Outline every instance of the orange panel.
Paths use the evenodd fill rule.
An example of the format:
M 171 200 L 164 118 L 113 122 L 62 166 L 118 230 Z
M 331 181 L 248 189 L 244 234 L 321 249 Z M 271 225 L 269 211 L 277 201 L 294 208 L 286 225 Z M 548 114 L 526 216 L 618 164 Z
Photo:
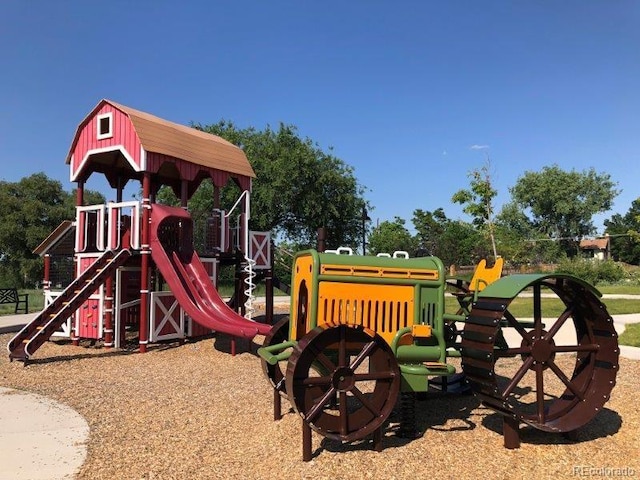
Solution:
M 332 325 L 341 324 L 361 325 L 377 333 L 390 344 L 398 330 L 413 324 L 414 312 L 414 294 L 415 290 L 413 286 L 397 285 L 362 284 L 331 282 L 320 282 L 319 291 L 317 325 L 328 324 Z

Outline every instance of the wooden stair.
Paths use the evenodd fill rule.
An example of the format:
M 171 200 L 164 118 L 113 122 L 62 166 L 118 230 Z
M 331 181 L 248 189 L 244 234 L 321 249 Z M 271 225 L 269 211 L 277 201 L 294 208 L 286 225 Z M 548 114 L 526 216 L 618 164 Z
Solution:
M 19 360 L 26 363 L 39 347 L 43 345 L 68 317 L 72 315 L 117 268 L 125 263 L 131 255 L 131 250 L 125 249 L 117 251 L 107 251 L 93 264 L 67 287 L 52 303 L 47 306 L 9 342 L 8 347 L 10 361 Z

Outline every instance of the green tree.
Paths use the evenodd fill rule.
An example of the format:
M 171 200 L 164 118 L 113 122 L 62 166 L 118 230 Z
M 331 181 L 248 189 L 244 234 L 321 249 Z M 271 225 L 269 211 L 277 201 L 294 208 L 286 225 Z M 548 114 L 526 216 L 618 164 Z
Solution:
M 440 239 L 446 228 L 447 217 L 443 209 L 439 208 L 431 212 L 420 209 L 416 209 L 413 213 L 412 222 L 416 231 L 416 240 L 418 248 L 426 254 L 435 254 L 438 250 Z
M 36 173 L 17 182 L 0 181 L 0 281 L 9 286 L 23 287 L 32 286 L 42 278 L 42 260 L 32 253 L 33 249 L 43 241 L 62 221 L 74 218 L 74 208 L 75 196 L 63 190 L 60 182 L 52 180 L 43 173 Z M 103 203 L 105 198 L 95 192 L 87 192 L 87 196 L 93 199 L 100 198 Z
M 568 254 L 575 255 L 579 240 L 585 236 L 596 232 L 592 220 L 595 214 L 605 212 L 611 208 L 612 202 L 619 192 L 615 188 L 616 184 L 608 174 L 598 173 L 593 169 L 581 172 L 573 171 L 566 172 L 556 165 L 544 167 L 540 172 L 528 171 L 518 179 L 515 186 L 510 189 L 514 201 L 529 213 L 534 227 L 542 234 L 561 242 Z
M 490 254 L 490 250 L 482 233 L 470 223 L 457 220 L 450 220 L 446 222 L 444 231 L 440 237 L 436 255 L 443 261 L 446 266 L 455 265 L 471 265 L 475 264 L 482 258 L 487 258 Z
M 432 212 L 419 209 L 415 210 L 412 219 L 416 232 L 416 242 L 418 249 L 440 258 L 446 266 L 455 265 L 470 265 L 476 263 L 481 258 L 486 258 L 490 251 L 484 236 L 474 225 L 461 221 L 448 219 L 441 207 Z
M 211 125 L 194 125 L 199 129 L 222 137 L 243 148 L 257 176 L 252 185 L 250 227 L 255 230 L 273 231 L 286 240 L 301 246 L 313 246 L 316 242 L 317 229 L 324 226 L 327 230 L 327 248 L 360 245 L 362 235 L 361 215 L 363 206 L 368 206 L 363 198 L 364 190 L 355 177 L 352 168 L 330 153 L 325 152 L 309 138 L 301 138 L 294 126 L 282 124 L 275 130 L 268 126 L 262 131 L 252 127 L 240 129 L 231 122 L 223 120 Z M 223 190 L 223 207 L 228 208 L 237 197 L 238 191 L 233 185 Z M 206 192 L 206 198 L 213 198 Z
M 604 221 L 605 228 L 605 232 L 610 235 L 611 252 L 614 259 L 634 265 L 640 265 L 640 198 L 636 198 L 632 203 L 628 211 L 623 215 L 615 214 L 609 219 Z
M 369 253 L 375 255 L 379 253 L 387 253 L 391 254 L 396 251 L 406 251 L 413 255 L 416 245 L 415 240 L 405 226 L 405 220 L 396 216 L 393 221 L 383 221 L 371 231 L 368 240 L 368 247 Z
M 468 175 L 470 179 L 470 187 L 467 189 L 462 189 L 456 192 L 452 197 L 452 202 L 463 205 L 463 211 L 472 217 L 472 223 L 482 232 L 487 235 L 491 242 L 494 258 L 498 257 L 495 239 L 493 218 L 494 212 L 493 205 L 493 201 L 497 194 L 497 190 L 492 185 L 490 170 L 490 162 L 488 158 L 487 161 L 481 168 L 472 170 Z
M 496 241 L 503 256 L 514 266 L 533 263 L 552 263 L 566 256 L 557 242 L 545 235 L 540 234 L 519 206 L 514 201 L 504 205 L 495 219 L 495 229 Z

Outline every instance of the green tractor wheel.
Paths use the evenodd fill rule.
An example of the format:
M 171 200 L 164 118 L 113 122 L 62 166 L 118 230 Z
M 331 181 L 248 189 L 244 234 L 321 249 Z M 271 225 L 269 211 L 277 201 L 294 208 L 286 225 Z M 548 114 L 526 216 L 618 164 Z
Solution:
M 502 279 L 486 288 L 474 304 L 465 326 L 462 343 L 462 366 L 471 386 L 485 405 L 518 422 L 523 422 L 541 430 L 556 432 L 570 432 L 586 424 L 601 410 L 615 384 L 619 352 L 613 321 L 598 297 L 598 292 L 589 285 L 573 277 L 565 275 L 514 275 Z M 509 307 L 515 300 L 531 304 L 531 318 L 517 319 L 510 313 Z

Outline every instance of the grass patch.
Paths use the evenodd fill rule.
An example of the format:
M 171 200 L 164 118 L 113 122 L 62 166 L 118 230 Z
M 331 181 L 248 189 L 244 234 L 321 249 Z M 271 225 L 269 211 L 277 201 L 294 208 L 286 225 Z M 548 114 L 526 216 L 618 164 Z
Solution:
M 636 285 L 624 284 L 618 284 L 614 285 L 598 285 L 596 288 L 603 294 L 615 294 L 636 295 L 640 295 L 640 286 Z
M 627 324 L 624 331 L 619 338 L 619 344 L 624 345 L 635 347 L 640 347 L 640 323 L 634 323 L 632 324 Z
M 28 289 L 23 290 L 18 290 L 18 294 L 29 294 L 28 303 L 28 312 L 37 312 L 43 309 L 44 302 L 44 298 L 43 291 L 39 289 Z M 0 306 L 0 315 L 15 315 L 15 304 L 4 304 Z M 19 313 L 23 313 L 22 311 Z
M 640 313 L 640 298 L 636 299 L 604 299 L 603 301 L 610 315 L 619 315 Z M 517 318 L 533 318 L 533 299 L 530 297 L 516 297 L 511 303 L 508 310 Z M 565 309 L 564 303 L 560 300 L 556 298 L 542 298 L 542 313 L 543 317 L 559 317 Z M 446 311 L 453 314 L 457 309 L 458 304 L 456 298 L 446 297 Z

